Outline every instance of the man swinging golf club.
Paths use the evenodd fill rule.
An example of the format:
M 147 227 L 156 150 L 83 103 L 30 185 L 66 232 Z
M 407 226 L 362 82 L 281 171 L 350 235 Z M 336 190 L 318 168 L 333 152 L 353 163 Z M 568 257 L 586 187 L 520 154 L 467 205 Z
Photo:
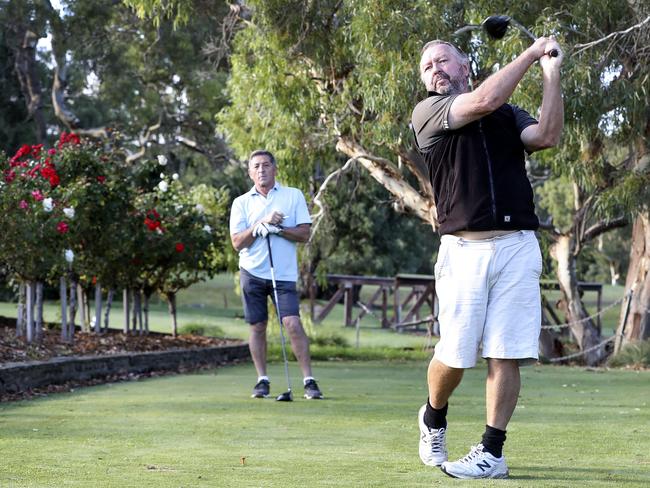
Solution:
M 508 468 L 502 451 L 508 424 L 516 406 L 520 387 L 519 365 L 537 359 L 541 319 L 539 279 L 542 269 L 542 259 L 534 231 L 540 225 L 534 212 L 533 193 L 525 170 L 525 154 L 558 144 L 563 124 L 563 106 L 560 84 L 560 67 L 563 57 L 559 44 L 552 38 L 539 38 L 518 57 L 488 78 L 472 92 L 468 87 L 469 67 L 467 56 L 455 46 L 445 41 L 431 41 L 422 48 L 419 71 L 429 95 L 413 110 L 412 123 L 418 148 L 427 164 L 437 206 L 441 242 L 434 270 L 439 301 L 440 339 L 428 369 L 428 401 L 419 409 L 420 457 L 426 465 L 439 466 L 448 475 L 457 478 L 504 478 L 508 476 Z M 486 388 L 486 427 L 481 442 L 471 448 L 469 454 L 455 462 L 448 462 L 446 444 L 448 399 L 461 380 L 465 369 L 475 365 L 479 348 L 488 365 Z M 539 60 L 542 76 L 543 98 L 538 121 L 520 108 L 506 103 L 524 75 Z
M 230 230 L 232 245 L 239 253 L 240 282 L 245 319 L 250 325 L 249 347 L 258 376 L 252 395 L 253 398 L 267 398 L 270 393 L 270 382 L 266 371 L 267 342 L 266 333 L 268 316 L 267 297 L 272 296 L 281 324 L 283 354 L 289 391 L 277 397 L 278 400 L 287 401 L 292 399 L 282 327 L 286 327 L 292 348 L 304 375 L 304 396 L 308 399 L 321 399 L 323 396 L 312 374 L 308 338 L 301 324 L 299 313 L 299 299 L 296 288 L 298 273 L 296 247 L 296 242 L 307 242 L 310 236 L 311 220 L 303 194 L 300 190 L 280 185 L 275 179 L 277 168 L 273 154 L 265 150 L 256 150 L 249 156 L 248 173 L 254 184 L 250 191 L 236 198 L 232 205 L 230 219 Z

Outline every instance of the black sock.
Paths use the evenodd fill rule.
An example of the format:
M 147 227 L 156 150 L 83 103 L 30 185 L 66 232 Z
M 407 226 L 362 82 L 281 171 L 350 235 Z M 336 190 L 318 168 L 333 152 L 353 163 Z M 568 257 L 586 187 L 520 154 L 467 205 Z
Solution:
M 483 435 L 482 440 L 484 451 L 488 452 L 494 456 L 498 458 L 502 457 L 502 453 L 503 445 L 506 439 L 506 431 L 497 429 L 486 424 L 486 429 Z
M 427 399 L 426 407 L 423 420 L 425 424 L 430 428 L 436 429 L 445 428 L 447 427 L 447 423 L 446 418 L 448 407 L 448 402 L 442 409 L 437 409 L 433 408 Z

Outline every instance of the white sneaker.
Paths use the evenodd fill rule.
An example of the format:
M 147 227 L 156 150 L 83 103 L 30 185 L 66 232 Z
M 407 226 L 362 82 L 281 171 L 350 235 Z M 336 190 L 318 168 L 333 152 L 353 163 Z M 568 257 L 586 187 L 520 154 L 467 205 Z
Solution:
M 484 450 L 484 446 L 480 442 L 477 446 L 472 446 L 469 454 L 455 462 L 444 462 L 441 466 L 442 471 L 451 477 L 465 479 L 494 478 L 507 478 L 509 473 L 504 456 L 497 458 Z
M 419 451 L 420 458 L 425 465 L 434 466 L 439 466 L 448 459 L 445 436 L 446 432 L 446 428 L 434 429 L 430 429 L 424 422 L 424 415 L 426 408 L 426 404 L 420 408 L 418 415 L 418 420 L 420 432 Z

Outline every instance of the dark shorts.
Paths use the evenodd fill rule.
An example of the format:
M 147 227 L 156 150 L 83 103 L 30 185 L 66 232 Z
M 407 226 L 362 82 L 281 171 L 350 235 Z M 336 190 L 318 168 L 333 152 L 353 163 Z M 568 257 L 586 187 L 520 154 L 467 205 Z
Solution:
M 240 269 L 240 281 L 245 318 L 245 321 L 250 324 L 254 324 L 268 321 L 267 298 L 269 295 L 275 304 L 272 281 L 256 277 L 251 274 L 244 269 Z M 276 281 L 277 292 L 281 317 L 294 316 L 299 316 L 299 301 L 295 282 L 287 281 Z

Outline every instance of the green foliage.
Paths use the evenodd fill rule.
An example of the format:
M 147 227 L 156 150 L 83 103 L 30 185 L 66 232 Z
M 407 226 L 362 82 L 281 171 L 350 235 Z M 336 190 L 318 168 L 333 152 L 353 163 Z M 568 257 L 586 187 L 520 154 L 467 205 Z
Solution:
M 616 355 L 611 357 L 607 362 L 608 366 L 615 367 L 648 368 L 650 367 L 650 340 L 628 343 Z
M 430 227 L 417 218 L 395 212 L 391 196 L 364 172 L 342 175 L 326 194 L 323 200 L 328 210 L 312 240 L 317 245 L 310 248 L 312 261 L 317 262 L 316 273 L 323 271 L 363 275 L 392 276 L 398 273 L 413 273 L 432 274 L 433 262 L 431 258 L 438 243 L 438 237 L 433 234 Z
M 349 347 L 349 344 L 346 338 L 339 334 L 333 332 L 325 333 L 316 331 L 309 335 L 310 343 L 310 347 L 319 346 L 347 347 Z
M 140 18 L 149 18 L 155 26 L 159 26 L 163 19 L 173 20 L 175 26 L 186 24 L 189 20 L 193 13 L 193 8 L 192 3 L 182 0 L 122 0 L 125 4 L 133 9 Z
M 28 120 L 28 115 L 14 67 L 14 59 L 9 45 L 8 30 L 2 29 L 0 33 L 0 115 L 0 150 L 11 153 L 15 152 L 20 146 L 23 141 L 35 139 L 34 129 Z M 2 7 L 0 9 L 0 24 L 3 20 Z
M 101 0 L 66 0 L 61 3 L 61 12 L 48 7 L 48 2 L 8 2 L 0 1 L 0 61 L 3 68 L 0 72 L 0 137 L 0 146 L 12 154 L 23 141 L 34 140 L 34 123 L 26 108 L 26 97 L 16 78 L 14 64 L 24 39 L 16 37 L 24 23 L 39 39 L 51 34 L 50 42 L 41 44 L 33 66 L 41 89 L 42 100 L 49 100 L 54 70 L 52 55 L 66 74 L 65 94 L 67 107 L 79 118 L 79 128 L 105 127 L 111 138 L 118 137 L 123 148 L 135 153 L 143 147 L 148 158 L 163 153 L 169 157 L 171 165 L 183 178 L 187 168 L 202 166 L 202 182 L 220 185 L 217 170 L 230 162 L 230 153 L 222 139 L 214 134 L 213 116 L 228 102 L 224 96 L 227 62 L 214 66 L 208 47 L 214 39 L 215 28 L 231 10 L 226 2 L 215 2 L 197 16 L 192 2 L 145 1 L 136 11 L 142 16 L 148 10 L 156 22 L 144 22 L 125 3 L 135 8 L 138 2 L 108 2 Z M 49 104 L 41 104 L 41 113 L 54 133 L 60 125 Z M 171 19 L 179 26 L 182 19 L 186 29 L 175 29 Z M 153 127 L 146 142 L 143 136 Z
M 396 0 L 379 3 L 361 0 L 345 2 L 325 1 L 288 3 L 273 0 L 247 2 L 253 12 L 253 24 L 237 33 L 233 48 L 232 73 L 227 85 L 231 103 L 220 112 L 217 119 L 236 153 L 243 156 L 256 147 L 266 147 L 280 154 L 281 170 L 288 182 L 304 189 L 317 188 L 314 175 L 327 174 L 342 164 L 334 149 L 338 135 L 351 135 L 372 153 L 395 160 L 395 154 L 409 148 L 413 137 L 408 126 L 412 107 L 425 94 L 417 73 L 420 45 L 432 38 L 451 39 L 451 33 L 462 25 L 479 22 L 496 11 L 506 12 L 538 35 L 556 35 L 567 51 L 574 45 L 630 25 L 630 8 L 625 2 L 561 2 L 562 9 L 543 4 L 500 2 L 408 2 Z M 533 156 L 542 167 L 550 167 L 560 180 L 548 182 L 540 192 L 542 214 L 551 214 L 562 231 L 571 228 L 575 211 L 571 188 L 576 183 L 582 196 L 594 195 L 587 223 L 635 209 L 647 196 L 647 176 L 627 172 L 622 163 L 628 153 L 615 150 L 626 137 L 634 137 L 646 125 L 640 116 L 643 103 L 622 94 L 644 92 L 639 67 L 629 80 L 618 79 L 605 88 L 606 79 L 627 56 L 624 44 L 607 52 L 593 48 L 575 56 L 567 55 L 563 75 L 567 120 L 562 146 Z M 375 223 L 382 196 L 369 195 L 368 219 L 358 211 L 367 202 L 341 207 L 332 203 L 330 194 L 331 217 L 318 241 L 321 250 L 311 250 L 317 276 L 323 272 L 318 267 L 353 269 L 389 269 L 384 263 L 365 266 L 377 256 L 387 255 L 383 250 L 364 256 L 367 245 L 353 246 L 346 239 L 372 242 L 372 247 L 382 247 L 384 226 L 378 222 L 374 236 L 367 223 Z M 512 27 L 502 41 L 492 41 L 480 30 L 454 39 L 469 53 L 474 85 L 521 53 L 531 41 Z M 511 100 L 536 115 L 543 94 L 539 69 L 533 66 Z M 343 223 L 356 219 L 353 233 Z M 346 192 L 337 187 L 338 197 L 344 200 Z M 337 260 L 334 245 L 340 249 L 341 259 Z M 400 254 L 398 249 L 389 249 L 389 253 Z M 616 107 L 617 118 L 609 113 Z
M 541 220 L 546 220 L 547 216 L 552 216 L 553 220 L 553 225 L 561 232 L 568 232 L 573 224 L 573 219 L 575 210 L 574 206 L 574 183 L 566 176 L 560 176 L 560 177 L 548 180 L 541 186 L 537 188 L 536 192 L 538 199 L 538 213 Z
M 310 347 L 310 355 L 312 360 L 319 361 L 389 361 L 393 362 L 416 361 L 425 361 L 431 358 L 432 354 L 430 350 L 422 349 L 382 347 L 361 347 L 357 348 L 346 345 L 340 345 L 320 344 L 311 342 Z M 268 350 L 268 359 L 271 361 L 283 361 L 282 352 L 279 344 L 274 343 L 269 345 Z M 292 350 L 288 349 L 287 354 L 290 361 L 296 361 L 295 357 Z
M 225 333 L 219 326 L 194 323 L 190 323 L 183 326 L 179 329 L 179 335 L 194 335 L 210 337 L 217 337 L 222 338 L 226 336 Z
M 228 196 L 227 190 L 217 190 L 204 185 L 197 186 L 188 191 L 183 186 L 177 176 L 168 177 L 164 172 L 157 177 L 150 176 L 160 167 L 158 161 L 150 161 L 143 165 L 142 172 L 149 177 L 150 191 L 138 195 L 134 203 L 136 220 L 142 223 L 137 230 L 138 249 L 133 258 L 144 272 L 144 284 L 152 290 L 157 290 L 166 295 L 171 294 L 196 282 L 211 277 L 216 271 L 224 269 L 227 261 L 226 223 Z

